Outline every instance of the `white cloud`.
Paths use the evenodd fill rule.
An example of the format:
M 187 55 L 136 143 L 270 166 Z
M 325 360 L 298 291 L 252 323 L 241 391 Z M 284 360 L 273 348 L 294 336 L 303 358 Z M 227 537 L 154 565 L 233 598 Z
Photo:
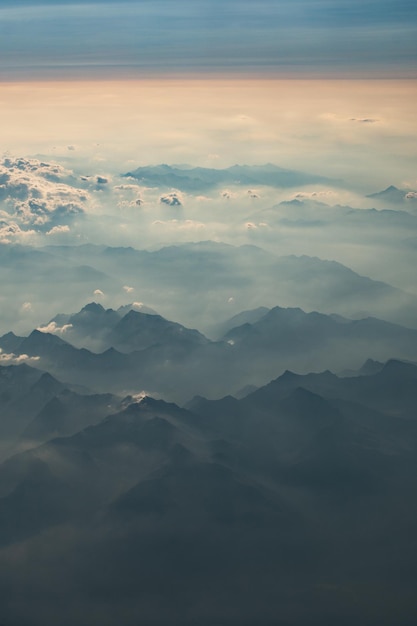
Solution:
M 138 185 L 134 184 L 121 184 L 113 187 L 113 190 L 118 192 L 125 191 L 131 191 L 136 193 L 137 192 L 143 188 Z
M 135 394 L 133 394 L 129 397 L 132 399 L 132 404 L 135 403 L 140 403 L 144 398 L 149 397 L 150 393 L 144 390 L 140 392 Z
M 55 226 L 50 230 L 46 232 L 46 235 L 54 235 L 68 233 L 70 232 L 70 229 L 68 225 L 57 225 L 59 226 Z
M 66 324 L 62 326 L 61 327 L 56 324 L 56 322 L 50 322 L 48 325 L 40 327 L 37 328 L 37 330 L 44 333 L 59 334 L 64 334 L 74 326 L 71 324 Z
M 7 244 L 21 240 L 26 240 L 36 234 L 36 231 L 32 229 L 26 230 L 22 230 L 18 224 L 14 221 L 0 220 L 0 243 Z
M 123 288 L 126 293 L 130 293 L 134 292 L 134 288 L 127 285 L 124 285 Z
M 27 301 L 28 302 L 24 302 L 21 307 L 22 312 L 31 312 L 32 310 L 32 303 Z
M 40 357 L 36 356 L 30 356 L 26 354 L 18 355 L 13 354 L 15 353 L 4 353 L 0 348 L 0 363 L 12 364 L 29 363 L 39 361 Z
M 61 165 L 54 163 L 49 163 L 33 159 L 17 157 L 12 157 L 8 156 L 3 159 L 1 166 L 7 170 L 12 174 L 22 173 L 33 174 L 55 182 L 65 179 L 72 175 L 72 171 L 66 169 Z
M 192 231 L 205 229 L 207 227 L 204 223 L 193 220 L 181 220 L 174 219 L 170 220 L 156 220 L 152 222 L 152 226 L 162 227 L 162 228 L 171 230 L 180 231 Z
M 134 184 L 121 184 L 113 187 L 113 191 L 121 198 L 118 202 L 117 205 L 119 209 L 132 208 L 136 208 L 143 205 L 144 201 L 142 195 L 143 191 L 146 191 L 148 188 Z
M 140 198 L 139 197 L 134 200 L 128 201 L 130 200 L 122 200 L 117 203 L 117 207 L 120 209 L 131 208 L 136 208 L 139 206 L 143 206 L 141 205 L 145 202 Z
M 294 195 L 294 199 L 304 200 L 302 199 L 325 200 L 333 200 L 337 198 L 337 194 L 332 190 L 321 190 L 317 191 L 311 191 L 299 192 Z
M 94 295 L 98 297 L 102 297 L 104 296 L 104 292 L 102 290 L 98 289 L 97 289 L 93 292 L 93 296 Z
M 0 198 L 6 211 L 18 225 L 26 227 L 36 227 L 41 230 L 46 225 L 52 224 L 57 218 L 61 221 L 71 219 L 75 216 L 84 213 L 86 206 L 91 199 L 87 191 L 76 188 L 72 183 L 75 181 L 71 171 L 67 170 L 60 165 L 43 162 L 35 159 L 15 158 L 6 157 L 0 163 Z

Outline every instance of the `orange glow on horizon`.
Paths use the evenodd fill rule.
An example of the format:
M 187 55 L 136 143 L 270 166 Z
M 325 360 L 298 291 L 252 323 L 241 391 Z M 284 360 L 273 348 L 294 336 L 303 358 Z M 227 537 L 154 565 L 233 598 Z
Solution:
M 0 83 L 0 129 L 3 149 L 16 154 L 44 154 L 87 157 L 125 169 L 128 164 L 171 163 L 190 163 L 203 166 L 222 167 L 238 162 L 251 164 L 273 162 L 282 166 L 342 176 L 349 175 L 349 169 L 389 168 L 398 176 L 410 177 L 417 136 L 415 105 L 417 98 L 417 82 L 410 80 L 314 80 L 258 78 L 246 79 L 170 77 L 162 80 L 154 78 L 135 80 Z M 68 155 L 68 144 L 75 145 L 78 152 Z

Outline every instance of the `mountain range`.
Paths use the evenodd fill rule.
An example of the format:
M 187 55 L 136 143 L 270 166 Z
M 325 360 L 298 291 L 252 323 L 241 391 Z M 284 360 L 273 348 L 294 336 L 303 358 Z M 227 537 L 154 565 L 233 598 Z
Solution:
M 405 623 L 414 613 L 415 540 L 414 531 L 417 509 L 412 496 L 416 488 L 417 423 L 415 414 L 417 365 L 390 360 L 375 374 L 340 378 L 329 372 L 301 376 L 289 372 L 240 400 L 229 396 L 217 401 L 195 398 L 185 408 L 146 396 L 109 409 L 107 418 L 12 456 L 0 465 L 0 575 L 2 594 L 0 618 L 5 623 L 40 624 L 94 622 L 99 614 L 104 624 L 136 624 L 140 620 L 155 624 L 230 624 L 272 624 L 278 613 L 286 624 L 331 623 L 339 614 L 360 625 Z M 62 405 L 49 401 L 45 425 L 55 413 L 59 425 Z M 24 588 L 32 591 L 20 605 L 16 588 L 24 570 Z M 31 383 L 37 371 L 21 366 L 13 372 Z M 294 592 L 304 599 L 294 612 Z M 46 594 L 49 611 L 44 612 Z
M 162 188 L 176 188 L 183 191 L 200 191 L 223 185 L 263 185 L 280 188 L 293 187 L 301 185 L 324 183 L 335 183 L 335 181 L 325 177 L 305 173 L 281 168 L 272 164 L 260 166 L 236 165 L 222 169 L 185 166 L 173 166 L 162 164 L 161 165 L 140 167 L 123 175 L 138 180 L 141 185 Z
M 358 369 L 367 358 L 382 362 L 392 357 L 417 361 L 417 331 L 373 318 L 354 320 L 315 312 L 305 313 L 302 309 L 277 307 L 244 312 L 224 327 L 250 319 L 255 320 L 232 328 L 217 341 L 210 340 L 198 331 L 168 320 L 157 314 L 145 313 L 131 309 L 126 313 L 104 308 L 96 303 L 89 303 L 79 313 L 54 318 L 65 322 L 63 327 L 54 327 L 55 332 L 44 332 L 51 328 L 51 321 L 42 329 L 35 329 L 26 338 L 9 333 L 0 338 L 0 349 L 21 358 L 32 358 L 32 364 L 73 385 L 85 385 L 98 393 L 112 392 L 122 396 L 144 390 L 157 392 L 167 399 L 184 402 L 195 394 L 216 398 L 231 392 L 236 393 L 247 385 L 263 385 L 286 369 L 293 368 L 300 373 L 329 369 L 339 372 L 350 369 Z M 94 350 L 76 346 L 93 344 Z
M 104 172 L 86 174 L 87 160 L 74 172 L 34 160 L 7 160 L 0 233 L 0 626 L 138 626 L 334 626 L 409 626 L 416 624 L 417 420 L 417 294 L 415 282 L 416 194 L 393 186 L 365 198 L 362 191 L 336 180 L 272 166 L 234 166 L 224 169 L 161 165 L 136 168 L 122 176 Z
M 0 367 L 0 411 L 1 415 L 0 426 L 0 460 L 22 449 L 33 447 L 56 436 L 73 434 L 82 428 L 99 421 L 111 411 L 121 407 L 123 400 L 108 393 L 100 394 L 93 394 L 86 388 L 72 385 L 61 382 L 48 373 L 23 364 Z
M 2 319 L 1 333 L 11 329 L 19 333 L 39 325 L 58 311 L 70 311 L 81 307 L 92 298 L 101 299 L 102 303 L 114 302 L 119 306 L 126 304 L 126 290 L 163 316 L 207 333 L 218 323 L 246 309 L 277 306 L 294 307 L 359 318 L 370 315 L 416 328 L 417 310 L 417 296 L 358 274 L 339 263 L 306 256 L 278 256 L 254 246 L 232 246 L 211 241 L 167 247 L 152 251 L 89 245 L 75 246 L 50 246 L 39 249 L 0 244 L 1 269 L 0 276 L 4 289 L 0 297 L 8 303 Z M 15 285 L 19 285 L 19 298 L 12 297 Z

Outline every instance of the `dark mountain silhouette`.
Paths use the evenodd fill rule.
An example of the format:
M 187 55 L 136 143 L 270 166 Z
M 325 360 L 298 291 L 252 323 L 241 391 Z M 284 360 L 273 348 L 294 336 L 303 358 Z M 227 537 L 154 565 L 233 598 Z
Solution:
M 99 324 L 101 328 L 112 328 L 120 319 L 120 315 L 111 309 L 106 309 L 101 305 L 95 302 L 91 302 L 84 307 L 79 313 L 70 316 L 68 323 L 88 335 L 88 334 L 92 333 Z
M 157 311 L 147 306 L 140 302 L 136 302 L 131 304 L 123 305 L 117 309 L 117 311 L 121 317 L 122 317 L 132 310 L 136 311 L 150 315 L 158 315 Z
M 61 382 L 49 374 L 23 364 L 18 366 L 0 367 L 0 436 L 1 440 L 0 455 L 1 460 L 21 450 L 36 446 L 56 436 L 72 434 L 89 425 L 98 422 L 104 417 L 122 406 L 122 400 L 110 394 L 94 395 L 86 389 L 78 388 L 66 383 Z
M 83 385 L 98 393 L 135 394 L 144 390 L 161 394 L 168 399 L 184 402 L 194 395 L 203 395 L 211 398 L 220 397 L 229 392 L 242 394 L 241 389 L 248 385 L 260 386 L 289 368 L 300 373 L 316 370 L 330 369 L 352 375 L 368 357 L 382 363 L 392 356 L 401 359 L 415 359 L 417 354 L 417 331 L 373 318 L 351 320 L 339 316 L 275 307 L 262 315 L 263 309 L 243 314 L 243 319 L 251 318 L 257 320 L 231 329 L 220 342 L 211 341 L 199 332 L 157 316 L 131 310 L 122 317 L 112 309 L 105 310 L 99 305 L 89 305 L 75 316 L 87 321 L 77 327 L 89 337 L 93 337 L 100 352 L 75 347 L 57 335 L 36 330 L 27 337 L 15 342 L 16 354 L 39 358 L 32 364 L 73 385 Z M 10 336 L 6 334 L 4 346 L 10 343 Z
M 121 319 L 121 315 L 112 309 L 105 309 L 100 303 L 92 302 L 83 307 L 78 313 L 70 315 L 63 315 L 57 316 L 50 321 L 54 322 L 66 330 L 62 335 L 66 341 L 79 348 L 88 348 L 94 351 L 104 351 L 108 346 L 105 342 L 103 348 L 103 339 L 110 333 L 112 329 Z
M 148 314 L 137 311 L 131 310 L 112 328 L 112 332 L 107 336 L 107 343 L 122 351 L 131 352 L 135 350 L 142 350 L 151 346 L 168 344 L 181 346 L 184 350 L 191 349 L 195 346 L 200 346 L 205 345 L 210 342 L 202 334 L 195 330 L 190 330 L 179 324 L 166 320 L 160 316 L 155 314 Z
M 56 437 L 71 435 L 99 421 L 122 406 L 121 399 L 111 394 L 95 394 L 81 395 L 68 389 L 64 389 L 52 397 L 35 416 L 21 433 L 15 452 L 19 449 L 33 447 Z
M 24 338 L 16 335 L 12 332 L 9 332 L 1 337 L 1 348 L 5 353 L 12 354 L 18 351 L 20 345 Z
M 39 410 L 56 394 L 60 392 L 65 386 L 54 378 L 48 373 L 44 373 L 25 364 L 0 367 L 0 455 L 2 459 L 10 450 L 22 431 Z
M 156 312 L 140 303 L 125 305 L 115 310 L 110 308 L 106 309 L 100 304 L 96 302 L 91 302 L 83 307 L 78 313 L 72 314 L 60 314 L 54 317 L 45 328 L 49 327 L 51 323 L 55 323 L 67 342 L 79 348 L 88 348 L 95 352 L 102 352 L 111 347 L 117 347 L 118 336 L 118 332 L 116 329 L 114 337 L 112 331 L 119 325 L 121 321 L 128 313 L 137 313 L 150 316 L 158 314 Z M 10 338 L 9 342 L 12 346 L 18 342 Z M 131 351 L 136 348 L 132 347 Z
M 231 346 L 238 363 L 246 362 L 257 363 L 256 371 L 264 376 L 270 370 L 273 358 L 277 366 L 281 363 L 299 371 L 328 368 L 338 371 L 358 366 L 367 356 L 383 362 L 394 355 L 404 359 L 414 359 L 417 352 L 417 331 L 372 318 L 351 320 L 338 316 L 330 316 L 315 312 L 306 313 L 300 309 L 275 307 L 253 323 L 246 323 L 228 331 L 223 340 Z M 260 385 L 262 380 L 254 375 L 251 382 Z
M 207 625 L 216 618 L 226 624 L 272 624 L 278 614 L 289 624 L 324 623 L 340 614 L 360 625 L 372 624 L 406 623 L 415 612 L 409 591 L 413 585 L 416 548 L 413 532 L 417 514 L 413 495 L 417 486 L 417 422 L 400 409 L 396 414 L 376 396 L 390 393 L 402 379 L 401 397 L 416 388 L 417 366 L 390 360 L 379 373 L 343 379 L 329 373 L 301 376 L 288 373 L 240 401 L 230 397 L 215 402 L 196 397 L 187 409 L 147 397 L 71 436 L 56 438 L 39 447 L 13 456 L 0 466 L 0 539 L 1 543 L 0 578 L 4 595 L 2 611 L 5 620 L 15 614 L 34 624 L 52 624 L 63 609 L 74 624 L 109 611 L 105 624 L 117 624 L 123 611 L 124 623 L 132 625 L 144 617 L 153 624 L 191 624 L 189 606 L 194 606 L 192 619 Z M 11 592 L 24 567 L 26 583 L 37 592 L 16 609 Z M 294 585 L 303 602 L 294 614 Z M 346 600 L 345 589 L 354 589 L 355 601 Z M 369 584 L 376 591 L 378 603 L 369 598 Z M 47 618 L 44 610 L 46 589 L 48 600 Z
M 382 369 L 373 374 L 351 377 L 340 378 L 328 371 L 317 374 L 298 375 L 291 372 L 287 372 L 264 387 L 248 395 L 243 401 L 266 406 L 284 397 L 299 387 L 301 387 L 330 399 L 339 399 L 347 401 L 353 401 L 390 416 L 415 420 L 417 417 L 415 409 L 417 405 L 417 365 L 396 360 L 389 360 Z
M 266 307 L 258 307 L 255 309 L 241 312 L 220 324 L 214 326 L 212 332 L 216 337 L 221 338 L 231 330 L 245 324 L 251 324 L 255 323 L 264 317 L 268 313 L 269 309 Z

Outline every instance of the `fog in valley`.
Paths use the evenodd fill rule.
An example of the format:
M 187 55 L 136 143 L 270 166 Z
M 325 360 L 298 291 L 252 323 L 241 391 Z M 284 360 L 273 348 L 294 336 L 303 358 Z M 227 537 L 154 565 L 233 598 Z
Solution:
M 148 165 L 113 171 L 73 156 L 54 160 L 51 156 L 21 157 L 5 155 L 1 163 L 1 249 L 4 286 L 1 297 L 6 304 L 0 328 L 20 332 L 48 322 L 56 313 L 73 313 L 92 300 L 109 308 L 139 301 L 162 314 L 207 332 L 214 325 L 243 310 L 264 306 L 299 306 L 304 309 L 360 317 L 372 315 L 413 326 L 416 320 L 414 302 L 417 292 L 414 269 L 416 252 L 417 196 L 409 182 L 393 184 L 388 175 L 380 189 L 355 187 L 354 182 L 338 180 L 326 176 L 269 164 L 220 167 L 194 167 L 190 165 Z M 369 290 L 364 287 L 368 278 L 375 283 Z

